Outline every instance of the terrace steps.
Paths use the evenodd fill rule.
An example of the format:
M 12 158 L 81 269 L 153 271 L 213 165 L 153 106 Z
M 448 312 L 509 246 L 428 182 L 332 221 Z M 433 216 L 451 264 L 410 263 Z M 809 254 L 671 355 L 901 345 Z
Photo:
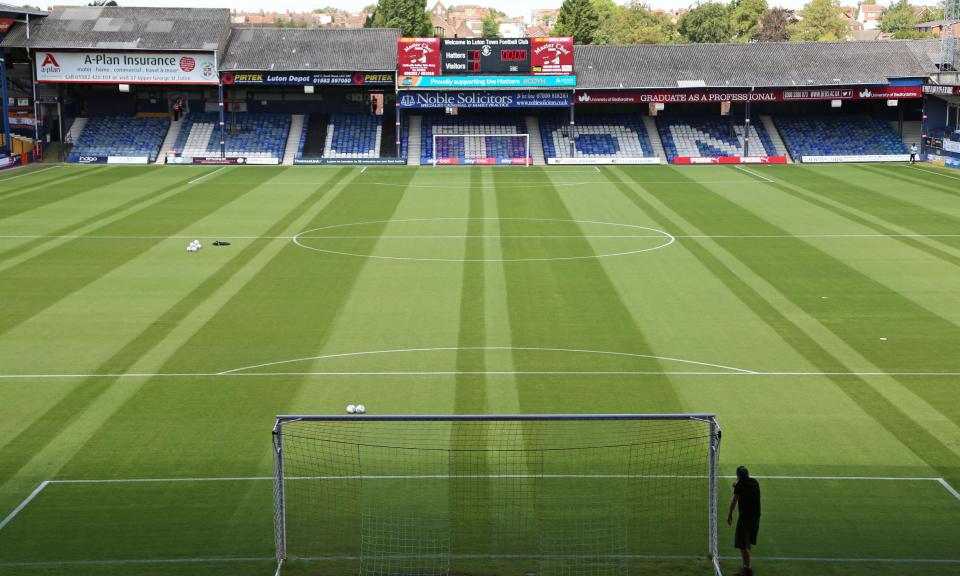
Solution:
M 291 120 L 290 129 L 288 134 L 282 161 L 282 165 L 293 165 L 299 147 L 304 121 L 304 115 L 300 114 L 293 114 Z

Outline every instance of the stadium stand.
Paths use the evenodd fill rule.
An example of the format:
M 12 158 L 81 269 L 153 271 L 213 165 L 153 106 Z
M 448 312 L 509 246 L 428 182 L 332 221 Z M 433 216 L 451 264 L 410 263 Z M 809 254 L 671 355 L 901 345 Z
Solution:
M 287 136 L 289 131 L 291 118 L 289 114 L 255 113 L 238 113 L 235 125 L 229 115 L 227 119 L 227 128 L 225 132 L 225 152 L 228 157 L 276 158 L 282 161 Z M 185 118 L 183 127 L 173 150 L 183 156 L 192 157 L 220 156 L 218 121 L 217 115 L 212 113 L 191 114 Z
M 649 136 L 640 116 L 618 115 L 610 115 L 596 116 L 582 115 L 577 118 L 576 126 L 572 127 L 575 143 L 575 156 L 585 158 L 630 158 L 655 156 Z M 570 157 L 568 138 L 570 127 L 566 118 L 559 115 L 541 117 L 540 126 L 545 158 L 563 158 Z
M 907 153 L 907 149 L 900 137 L 886 121 L 853 116 L 795 117 L 775 116 L 775 122 L 791 156 L 796 160 L 806 156 L 869 155 L 887 155 Z
M 491 115 L 460 115 L 456 116 L 436 115 L 423 115 L 421 126 L 421 164 L 431 165 L 433 158 L 433 135 L 496 135 L 527 134 L 526 124 L 522 117 L 504 113 L 491 117 Z M 524 138 L 503 138 L 465 139 L 454 139 L 440 140 L 440 148 L 437 152 L 437 158 L 455 158 L 461 162 L 468 158 L 492 158 L 499 161 L 524 157 L 526 143 Z
M 744 129 L 742 120 L 738 121 L 730 117 L 713 116 L 709 117 L 683 116 L 685 117 L 657 117 L 657 125 L 669 162 L 678 156 L 691 157 L 715 157 L 742 156 L 744 152 Z M 754 156 L 762 156 L 773 155 L 775 148 L 769 134 L 761 123 L 752 123 L 750 130 L 751 141 L 749 155 Z
M 380 156 L 382 127 L 381 123 L 382 117 L 368 114 L 331 114 L 329 122 L 323 156 L 327 158 L 374 158 Z
M 87 120 L 81 131 L 67 160 L 74 163 L 81 157 L 146 157 L 150 163 L 155 160 L 170 124 L 169 119 L 153 117 L 95 117 Z

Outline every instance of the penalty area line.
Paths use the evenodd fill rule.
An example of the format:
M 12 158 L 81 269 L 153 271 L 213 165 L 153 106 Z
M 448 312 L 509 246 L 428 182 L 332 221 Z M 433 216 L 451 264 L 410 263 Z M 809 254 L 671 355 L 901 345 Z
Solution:
M 746 168 L 738 165 L 734 165 L 734 168 L 753 176 L 761 179 L 769 183 L 775 183 L 774 180 L 757 173 Z
M 0 530 L 7 526 L 20 512 L 50 484 L 50 481 L 43 481 L 7 516 L 0 522 Z
M 199 182 L 222 171 L 230 166 L 222 166 L 220 168 L 189 181 L 188 184 L 194 184 Z

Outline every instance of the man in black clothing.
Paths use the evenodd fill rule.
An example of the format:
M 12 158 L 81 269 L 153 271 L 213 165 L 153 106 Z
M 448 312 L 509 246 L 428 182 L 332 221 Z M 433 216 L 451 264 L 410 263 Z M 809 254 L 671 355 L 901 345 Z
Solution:
M 746 467 L 740 466 L 736 470 L 737 478 L 734 484 L 734 495 L 729 507 L 727 520 L 728 525 L 733 523 L 733 510 L 739 506 L 739 514 L 735 532 L 735 547 L 740 549 L 743 562 L 743 567 L 737 576 L 752 576 L 751 557 L 751 547 L 756 544 L 761 513 L 761 500 L 760 489 L 758 481 L 750 476 Z

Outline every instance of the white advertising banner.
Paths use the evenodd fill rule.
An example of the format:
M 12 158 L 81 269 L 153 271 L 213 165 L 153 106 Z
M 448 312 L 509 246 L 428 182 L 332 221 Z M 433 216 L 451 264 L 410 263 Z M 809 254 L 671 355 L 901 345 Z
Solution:
M 118 156 L 111 156 L 107 158 L 107 164 L 145 164 L 149 163 L 149 158 L 145 156 L 140 157 Z
M 204 84 L 215 85 L 219 82 L 213 54 L 165 52 L 70 52 L 36 51 L 37 82 L 49 83 L 164 84 Z
M 945 139 L 943 141 L 943 149 L 951 152 L 960 153 L 960 141 L 956 141 Z
M 900 154 L 896 155 L 847 155 L 825 156 L 802 156 L 802 163 L 845 163 L 868 162 L 905 162 L 910 160 L 909 154 Z
M 627 165 L 654 164 L 660 164 L 661 160 L 657 157 L 631 157 L 609 158 L 570 158 L 548 158 L 546 163 L 560 165 L 614 165 L 618 164 Z

